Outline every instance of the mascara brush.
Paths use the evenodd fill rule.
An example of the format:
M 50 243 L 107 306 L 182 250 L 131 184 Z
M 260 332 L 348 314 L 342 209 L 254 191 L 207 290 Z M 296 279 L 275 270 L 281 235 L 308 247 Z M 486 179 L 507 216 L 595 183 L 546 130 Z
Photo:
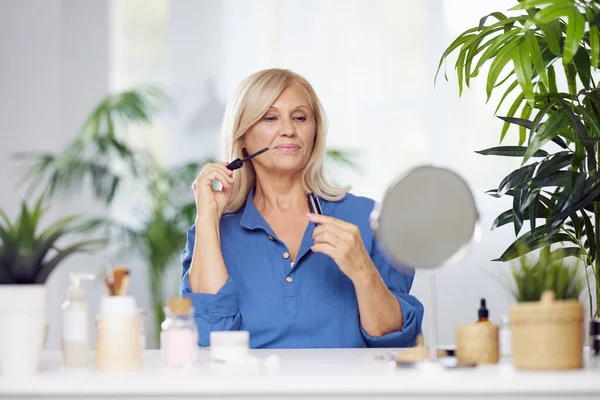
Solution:
M 236 170 L 242 167 L 244 162 L 248 161 L 253 158 L 265 152 L 270 149 L 266 147 L 246 157 L 241 159 L 237 158 L 227 165 L 228 170 Z

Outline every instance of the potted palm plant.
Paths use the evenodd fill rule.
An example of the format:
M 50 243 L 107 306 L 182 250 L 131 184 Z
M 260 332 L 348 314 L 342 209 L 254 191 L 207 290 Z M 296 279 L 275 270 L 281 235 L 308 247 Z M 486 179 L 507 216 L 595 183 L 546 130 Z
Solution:
M 600 305 L 600 218 L 600 93 L 596 79 L 600 56 L 600 2 L 592 0 L 520 0 L 507 12 L 495 12 L 483 17 L 476 26 L 462 33 L 450 44 L 441 57 L 439 68 L 452 53 L 457 55 L 455 64 L 460 96 L 465 86 L 469 87 L 472 80 L 485 75 L 488 100 L 496 93 L 501 94 L 496 109 L 505 111 L 498 117 L 504 121 L 500 136 L 500 145 L 505 140 L 508 129 L 518 128 L 518 142 L 477 151 L 483 155 L 522 158 L 521 166 L 507 175 L 489 194 L 496 197 L 512 196 L 512 207 L 497 217 L 491 229 L 513 224 L 516 240 L 495 260 L 505 262 L 517 258 L 522 247 L 532 251 L 558 244 L 564 247 L 562 257 L 576 257 L 582 260 L 595 280 L 596 304 L 589 289 L 590 317 L 598 316 Z M 508 98 L 511 103 L 503 107 Z
M 154 332 L 154 341 L 158 344 L 160 335 L 160 326 L 165 318 L 164 308 L 166 303 L 166 298 L 171 296 L 171 293 L 165 293 L 165 277 L 170 267 L 177 265 L 182 249 L 182 245 L 186 240 L 187 229 L 195 222 L 196 207 L 194 199 L 189 196 L 189 183 L 194 180 L 201 165 L 194 163 L 190 163 L 177 167 L 167 170 L 157 168 L 152 176 L 148 176 L 147 189 L 148 193 L 152 193 L 149 204 L 139 210 L 143 215 L 139 224 L 133 225 L 121 223 L 117 221 L 111 221 L 112 237 L 119 238 L 123 248 L 131 255 L 132 251 L 148 262 L 149 268 L 148 280 L 152 295 L 151 301 Z M 174 282 L 167 287 L 178 288 L 178 282 Z
M 42 196 L 31 208 L 23 201 L 20 213 L 14 221 L 10 220 L 5 212 L 0 209 L 0 375 L 34 374 L 38 370 L 40 353 L 43 346 L 46 328 L 47 293 L 45 283 L 55 268 L 68 257 L 74 254 L 93 251 L 107 243 L 103 238 L 89 238 L 97 226 L 97 222 L 74 215 L 62 218 L 41 229 L 41 222 L 47 209 L 46 197 Z M 70 237 L 81 237 L 77 240 L 59 244 Z
M 510 308 L 509 315 L 512 333 L 513 353 L 513 364 L 520 369 L 575 369 L 583 367 L 583 307 L 579 300 L 585 286 L 579 263 L 570 263 L 564 255 L 564 249 L 560 248 L 550 251 L 549 245 L 541 251 L 538 259 L 534 261 L 524 254 L 513 261 L 511 279 L 511 292 L 517 303 Z

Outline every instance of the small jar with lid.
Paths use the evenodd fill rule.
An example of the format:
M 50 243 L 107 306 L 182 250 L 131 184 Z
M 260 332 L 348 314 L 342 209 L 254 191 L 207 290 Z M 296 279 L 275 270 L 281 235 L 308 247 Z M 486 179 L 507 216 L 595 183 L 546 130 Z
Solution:
M 161 352 L 164 365 L 169 368 L 188 368 L 193 367 L 197 359 L 198 343 L 198 332 L 197 327 L 193 318 L 193 307 L 189 298 L 170 298 L 165 309 L 166 319 L 162 322 L 160 338 L 161 344 Z

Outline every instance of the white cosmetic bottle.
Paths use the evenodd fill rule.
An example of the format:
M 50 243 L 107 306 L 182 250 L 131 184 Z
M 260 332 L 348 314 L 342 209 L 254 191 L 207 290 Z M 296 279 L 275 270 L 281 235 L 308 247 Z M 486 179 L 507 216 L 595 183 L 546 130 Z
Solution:
M 63 359 L 63 364 L 67 367 L 88 367 L 90 362 L 90 317 L 89 306 L 85 300 L 84 292 L 80 285 L 81 280 L 94 280 L 96 276 L 92 274 L 74 273 L 70 275 L 70 285 L 67 291 L 67 300 L 61 305 L 62 313 L 62 331 L 61 344 Z

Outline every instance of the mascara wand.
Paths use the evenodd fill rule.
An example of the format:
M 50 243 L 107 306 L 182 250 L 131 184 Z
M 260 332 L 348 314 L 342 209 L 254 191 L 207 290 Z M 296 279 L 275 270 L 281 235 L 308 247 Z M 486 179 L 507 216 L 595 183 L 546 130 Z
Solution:
M 242 167 L 244 162 L 248 161 L 253 158 L 265 152 L 270 149 L 267 147 L 264 148 L 254 153 L 253 154 L 241 159 L 237 158 L 227 165 L 228 170 L 236 170 Z

